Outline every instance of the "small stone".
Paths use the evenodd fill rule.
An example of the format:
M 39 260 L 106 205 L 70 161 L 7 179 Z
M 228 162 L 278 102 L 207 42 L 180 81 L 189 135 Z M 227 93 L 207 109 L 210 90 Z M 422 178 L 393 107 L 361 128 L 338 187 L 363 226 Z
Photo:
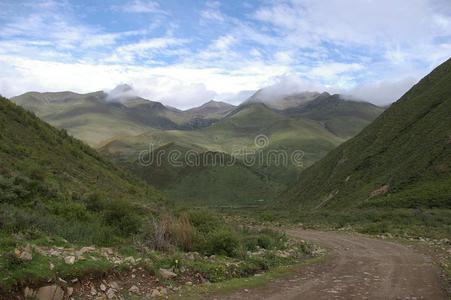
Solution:
M 134 258 L 134 257 L 131 256 L 126 258 L 125 257 L 124 262 L 128 262 L 134 265 L 136 264 L 136 262 Z
M 161 268 L 159 270 L 160 275 L 161 275 L 164 279 L 173 278 L 177 276 L 178 275 L 174 273 L 169 270 Z
M 28 287 L 27 286 L 24 290 L 24 295 L 25 299 L 30 298 L 34 298 L 36 293 L 35 292 L 34 290 Z
M 153 289 L 155 290 L 152 290 L 151 297 L 156 297 L 161 296 L 160 290 L 159 292 L 157 289 Z
M 97 294 L 97 290 L 93 287 L 91 287 L 91 291 L 90 292 L 92 296 L 98 295 Z
M 100 290 L 104 292 L 107 290 L 107 286 L 106 288 L 105 284 L 101 283 L 103 284 L 100 284 Z
M 106 295 L 108 299 L 113 299 L 115 295 L 115 293 L 113 289 L 111 288 L 107 291 Z
M 68 282 L 63 279 L 59 277 L 58 276 L 58 280 L 63 283 L 65 284 Z
M 111 255 L 113 255 L 113 250 L 110 248 L 101 248 L 101 252 L 104 254 Z
M 55 266 L 54 265 L 54 264 L 50 262 L 49 265 L 49 269 L 52 270 L 53 270 Z
M 190 286 L 194 285 L 193 284 L 191 281 L 187 281 L 185 284 L 185 285 Z
M 210 258 L 212 260 L 216 260 L 216 256 L 215 255 L 211 255 Z
M 160 292 L 162 295 L 166 295 L 168 293 L 166 288 L 162 288 L 161 287 Z
M 120 290 L 120 287 L 118 283 L 114 281 L 113 281 L 109 283 L 110 287 L 116 290 Z
M 33 258 L 31 253 L 26 251 L 25 251 L 21 253 L 19 257 L 20 259 L 28 261 L 31 261 L 32 259 Z
M 151 265 L 152 264 L 152 260 L 149 258 L 147 258 L 144 260 L 147 265 Z
M 139 289 L 136 285 L 132 285 L 134 286 L 130 287 L 128 291 L 134 293 L 139 293 Z
M 75 262 L 75 256 L 68 256 L 64 258 L 65 263 L 69 265 L 73 265 Z
M 248 289 L 244 289 L 244 293 L 245 291 L 246 293 L 250 291 Z
M 69 297 L 73 294 L 74 288 L 72 287 L 67 287 L 67 296 Z

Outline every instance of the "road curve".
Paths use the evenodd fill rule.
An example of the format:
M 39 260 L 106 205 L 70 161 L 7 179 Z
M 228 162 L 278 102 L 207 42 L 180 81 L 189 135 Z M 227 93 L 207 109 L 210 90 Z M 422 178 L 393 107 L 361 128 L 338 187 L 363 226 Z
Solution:
M 243 291 L 239 291 L 227 296 L 216 295 L 211 298 L 237 300 L 244 299 L 248 300 L 253 299 L 287 300 L 296 299 L 412 299 L 448 299 L 440 284 L 440 270 L 428 257 L 406 246 L 388 241 L 384 241 L 353 235 L 327 232 L 288 230 L 287 233 L 319 244 L 328 250 L 329 255 L 323 262 L 297 267 L 295 272 L 287 278 L 272 279 L 266 286 Z

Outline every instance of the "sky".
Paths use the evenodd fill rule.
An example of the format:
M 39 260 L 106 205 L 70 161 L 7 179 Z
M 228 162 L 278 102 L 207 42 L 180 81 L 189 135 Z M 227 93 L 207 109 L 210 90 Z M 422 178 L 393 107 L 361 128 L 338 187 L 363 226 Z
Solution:
M 180 108 L 188 108 L 215 99 L 237 104 L 258 89 L 270 86 L 284 93 L 311 91 L 339 93 L 381 105 L 395 101 L 416 82 L 451 55 L 451 0 L 282 0 L 278 1 L 230 0 L 225 1 L 171 0 L 104 0 L 55 1 L 51 0 L 0 0 L 0 94 L 10 97 L 29 91 L 60 91 L 69 90 L 82 93 L 100 90 L 108 91 L 120 84 L 130 84 L 141 97 Z

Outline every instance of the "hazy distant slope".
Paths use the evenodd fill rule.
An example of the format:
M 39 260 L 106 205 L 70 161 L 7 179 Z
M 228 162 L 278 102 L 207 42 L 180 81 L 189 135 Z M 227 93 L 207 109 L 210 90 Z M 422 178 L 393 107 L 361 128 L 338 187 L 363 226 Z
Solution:
M 329 130 L 336 135 L 347 138 L 353 137 L 385 110 L 368 102 L 355 101 L 344 99 L 339 94 L 331 95 L 327 93 L 323 93 L 313 100 L 309 102 L 299 106 L 286 109 L 280 112 L 286 115 L 293 117 L 300 117 L 320 121 Z
M 94 150 L 70 136 L 63 130 L 58 130 L 6 99 L 0 97 L 0 216 L 1 230 L 19 232 L 22 228 L 28 230 L 33 227 L 39 230 L 65 236 L 72 239 L 85 240 L 92 238 L 99 238 L 101 243 L 113 239 L 116 234 L 111 228 L 121 224 L 111 224 L 106 216 L 111 209 L 117 209 L 118 205 L 128 209 L 139 209 L 149 212 L 155 209 L 162 195 L 139 179 L 103 158 Z M 117 232 L 130 230 L 124 222 L 124 227 Z M 105 217 L 105 223 L 101 220 Z M 92 232 L 98 230 L 97 234 Z
M 235 106 L 224 102 L 216 101 L 212 100 L 206 103 L 205 103 L 198 107 L 192 108 L 185 111 L 183 112 L 190 114 L 194 116 L 206 117 L 219 119 L 225 116 L 226 115 L 235 108 Z
M 152 129 L 194 129 L 207 126 L 222 118 L 233 107 L 224 103 L 214 102 L 218 105 L 207 104 L 186 112 L 168 108 L 159 102 L 151 101 L 136 96 L 118 97 L 113 99 L 107 94 L 101 91 L 87 94 L 79 94 L 71 92 L 43 93 L 31 92 L 12 98 L 11 101 L 31 111 L 44 120 L 56 127 L 66 129 L 69 133 L 91 145 L 97 145 L 106 140 L 118 135 L 136 135 Z
M 351 207 L 359 205 L 372 206 L 407 207 L 413 208 L 418 207 L 451 207 L 451 58 L 424 78 L 359 134 L 332 151 L 325 157 L 303 172 L 299 181 L 281 197 L 281 202 L 290 207 L 299 206 L 307 208 L 322 207 Z

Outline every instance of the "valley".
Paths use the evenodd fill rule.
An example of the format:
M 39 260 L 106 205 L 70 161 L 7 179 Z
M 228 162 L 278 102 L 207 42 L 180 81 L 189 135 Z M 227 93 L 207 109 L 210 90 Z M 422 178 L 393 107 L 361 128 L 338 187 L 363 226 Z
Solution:
M 308 0 L 256 1 L 73 0 L 0 1 L 0 245 L 0 300 L 59 300 L 224 299 L 312 300 L 320 299 L 451 299 L 451 2 L 447 0 L 312 1 Z

